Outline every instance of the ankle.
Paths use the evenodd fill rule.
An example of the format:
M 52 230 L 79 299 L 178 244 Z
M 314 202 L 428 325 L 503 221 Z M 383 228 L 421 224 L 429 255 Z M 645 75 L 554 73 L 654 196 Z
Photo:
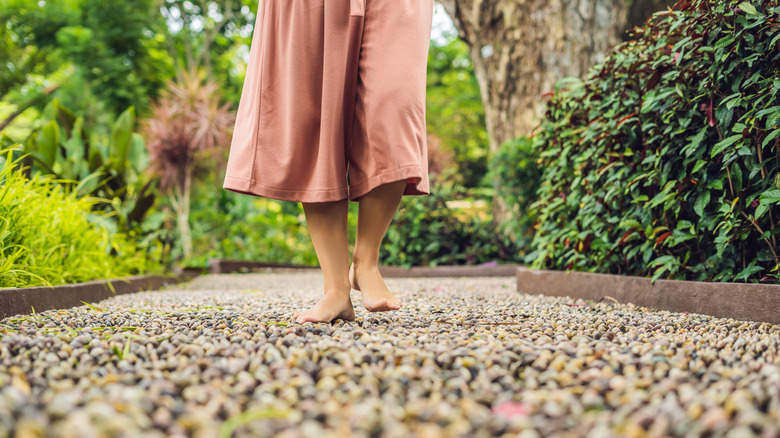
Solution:
M 353 261 L 354 269 L 357 270 L 378 269 L 378 258 L 362 258 L 358 256 L 353 256 Z
M 348 279 L 346 279 L 342 282 L 332 283 L 326 283 L 324 287 L 325 294 L 335 294 L 349 296 L 351 286 Z

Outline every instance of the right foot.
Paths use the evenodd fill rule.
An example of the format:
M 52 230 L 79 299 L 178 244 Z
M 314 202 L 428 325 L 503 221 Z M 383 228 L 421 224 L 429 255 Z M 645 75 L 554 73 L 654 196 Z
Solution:
M 341 319 L 349 321 L 355 321 L 355 316 L 353 306 L 350 298 L 349 293 L 327 292 L 321 300 L 311 308 L 301 313 L 294 313 L 294 317 L 298 323 L 311 322 L 330 322 L 335 319 Z
M 354 264 L 350 266 L 349 277 L 350 283 L 352 288 L 361 292 L 364 307 L 371 312 L 380 312 L 401 309 L 402 303 L 398 298 L 394 297 L 387 287 L 379 272 L 378 267 L 374 266 L 368 269 L 356 268 Z M 360 284 L 356 279 L 360 277 Z

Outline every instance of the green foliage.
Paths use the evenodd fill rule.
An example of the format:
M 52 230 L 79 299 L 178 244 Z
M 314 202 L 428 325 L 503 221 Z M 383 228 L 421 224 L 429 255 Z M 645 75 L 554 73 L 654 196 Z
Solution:
M 94 204 L 102 201 L 95 198 L 77 197 L 77 191 L 67 191 L 66 187 L 50 176 L 37 174 L 29 180 L 19 166 L 21 159 L 13 159 L 12 150 L 0 151 L 6 156 L 0 160 L 0 287 L 24 287 L 40 285 L 53 285 L 129 276 L 143 273 L 160 272 L 161 267 L 149 258 L 130 237 L 104 226 L 104 218 L 91 213 Z
M 148 36 L 156 34 L 160 21 L 154 0 L 131 0 L 119 2 L 107 2 L 100 0 L 80 0 L 73 13 L 76 19 L 58 30 L 55 35 L 58 47 L 73 64 L 77 65 L 97 96 L 110 105 L 115 114 L 132 105 L 140 106 L 162 86 L 163 78 L 170 76 L 172 72 L 166 53 L 160 49 L 161 44 Z
M 207 267 L 209 258 L 225 258 L 230 259 L 308 265 L 317 266 L 317 259 L 308 232 L 300 203 L 286 202 L 237 194 L 218 188 L 211 182 L 199 185 L 193 194 L 190 217 L 192 226 L 193 250 L 194 257 L 182 259 L 178 263 L 188 266 Z M 181 248 L 177 247 L 172 256 L 176 259 L 181 258 Z
M 248 55 L 256 13 L 261 2 L 254 0 L 168 0 L 160 3 L 160 11 L 167 24 L 166 31 L 158 36 L 164 39 L 172 54 L 177 70 L 186 71 L 196 67 L 204 67 L 211 79 L 220 84 L 220 91 L 225 100 L 238 103 L 244 79 L 246 66 L 245 60 Z
M 777 240 L 780 197 L 778 179 L 780 104 L 780 50 L 780 9 L 776 0 L 750 2 L 693 0 L 678 3 L 678 10 L 654 17 L 634 40 L 622 44 L 583 82 L 572 80 L 560 82 L 535 141 L 544 171 L 538 199 L 531 207 L 538 210 L 538 229 L 532 244 L 533 252 L 525 259 L 535 268 L 567 269 L 679 279 L 719 281 L 769 281 L 778 277 Z
M 21 152 L 29 155 L 22 161 L 29 172 L 52 175 L 56 179 L 63 180 L 62 184 L 78 185 L 78 196 L 87 195 L 104 199 L 109 202 L 95 204 L 92 206 L 111 213 L 122 231 L 129 232 L 137 227 L 155 201 L 153 180 L 143 173 L 148 164 L 143 137 L 133 131 L 135 124 L 135 112 L 133 106 L 124 111 L 112 125 L 110 135 L 104 140 L 85 129 L 83 117 L 77 116 L 54 99 L 45 108 L 38 123 L 39 125 L 24 142 Z M 2 141 L 7 146 L 13 141 L 4 135 Z
M 472 212 L 461 212 L 457 209 L 448 207 L 447 201 L 467 200 L 465 188 L 452 180 L 447 174 L 431 177 L 431 194 L 426 196 L 405 196 L 383 241 L 380 253 L 380 263 L 398 266 L 410 266 L 425 265 L 429 266 L 448 265 L 481 264 L 498 260 L 509 262 L 517 261 L 518 248 L 509 238 L 497 232 L 489 217 L 482 217 Z
M 15 103 L 23 109 L 31 105 L 38 107 L 41 103 L 39 97 L 56 91 L 69 107 L 88 116 L 100 117 L 95 111 L 102 110 L 113 116 L 132 105 L 143 109 L 151 96 L 160 88 L 164 79 L 173 75 L 172 64 L 164 46 L 164 39 L 158 38 L 159 32 L 167 30 L 154 0 L 132 0 L 121 2 L 106 2 L 102 0 L 70 0 L 39 2 L 27 0 L 5 0 L 0 5 L 0 64 L 9 68 L 0 69 L 0 96 L 5 101 Z M 93 120 L 87 120 L 87 125 L 93 126 Z
M 450 160 L 437 150 L 435 141 L 430 144 L 430 153 L 434 166 L 446 169 L 456 168 L 462 183 L 468 187 L 478 187 L 487 169 L 488 139 L 485 127 L 485 114 L 480 92 L 466 44 L 453 36 L 446 44 L 440 45 L 432 41 L 428 61 L 427 88 L 427 119 L 428 133 L 434 138 L 441 142 L 441 148 L 451 155 Z
M 490 170 L 487 178 L 492 181 L 498 180 L 498 191 L 496 195 L 501 199 L 508 210 L 507 219 L 501 226 L 514 239 L 521 250 L 520 254 L 524 255 L 534 236 L 537 220 L 537 211 L 529 207 L 537 198 L 536 193 L 541 183 L 542 170 L 537 163 L 539 158 L 532 139 L 528 138 L 520 138 L 506 143 L 494 153 L 490 160 Z
M 4 0 L 0 5 L 0 36 L 0 65 L 9 67 L 0 69 L 0 98 L 5 100 L 7 92 L 20 87 L 33 85 L 36 76 L 51 74 L 61 66 L 62 60 L 57 51 L 54 36 L 58 30 L 75 18 L 72 12 L 72 2 L 68 1 L 47 2 L 46 7 L 41 7 L 28 0 Z

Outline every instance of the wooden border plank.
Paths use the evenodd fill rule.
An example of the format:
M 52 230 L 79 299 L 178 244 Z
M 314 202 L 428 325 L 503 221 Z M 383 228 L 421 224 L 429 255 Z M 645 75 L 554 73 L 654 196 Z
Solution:
M 144 275 L 108 280 L 100 280 L 66 285 L 0 289 L 0 318 L 31 313 L 33 308 L 37 312 L 54 309 L 64 309 L 82 305 L 82 301 L 89 303 L 97 302 L 115 295 L 130 293 L 146 290 L 155 290 L 167 285 L 174 284 L 191 279 L 195 276 L 189 273 L 182 275 Z M 109 288 L 109 283 L 114 287 L 115 293 Z
M 409 278 L 432 277 L 511 277 L 515 276 L 518 265 L 491 265 L 487 266 L 475 265 L 468 265 L 466 266 L 450 266 L 420 267 L 404 268 L 388 266 L 380 266 L 380 273 L 383 277 L 392 278 Z
M 210 271 L 213 274 L 218 274 L 239 272 L 243 270 L 254 270 L 271 268 L 276 269 L 319 269 L 316 267 L 301 265 L 285 264 L 249 261 L 218 259 L 209 259 Z
M 380 272 L 383 277 L 396 278 L 441 277 L 515 277 L 518 265 L 514 264 L 508 265 L 485 264 L 487 265 L 470 265 L 402 268 L 391 266 L 380 266 Z M 319 269 L 319 267 L 300 265 L 281 264 L 260 262 L 218 259 L 211 259 L 209 262 L 212 274 L 232 273 L 244 270 L 279 269 Z
M 567 271 L 534 270 L 524 267 L 518 267 L 516 272 L 518 292 L 551 296 L 565 296 L 587 300 L 598 300 L 608 296 L 622 303 L 632 303 L 639 306 L 675 312 L 689 312 L 739 320 L 780 324 L 780 285 L 751 283 L 707 282 L 675 280 L 657 280 L 654 284 L 650 284 L 650 278 L 643 277 Z

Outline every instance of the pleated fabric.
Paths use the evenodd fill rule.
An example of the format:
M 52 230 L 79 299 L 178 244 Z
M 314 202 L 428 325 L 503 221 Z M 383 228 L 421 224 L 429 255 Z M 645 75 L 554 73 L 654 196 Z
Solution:
M 423 195 L 429 193 L 425 120 L 426 69 L 433 7 L 432 0 L 261 0 L 256 19 L 249 60 L 232 139 L 223 188 L 243 194 L 300 202 L 324 202 L 348 199 L 355 201 L 378 185 L 401 180 L 408 181 L 404 195 Z

